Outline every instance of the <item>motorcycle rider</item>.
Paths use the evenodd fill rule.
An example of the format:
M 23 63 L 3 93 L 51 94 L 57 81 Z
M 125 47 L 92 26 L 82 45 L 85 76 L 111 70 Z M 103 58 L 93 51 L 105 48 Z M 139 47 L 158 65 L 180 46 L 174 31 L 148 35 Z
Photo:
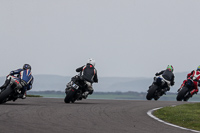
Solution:
M 174 77 L 173 71 L 174 69 L 172 65 L 168 65 L 166 70 L 162 70 L 161 72 L 154 74 L 157 76 L 161 76 L 166 82 L 170 82 L 168 83 L 172 86 L 176 83 L 174 81 L 175 75 Z M 165 83 L 163 87 L 164 87 L 163 90 L 165 92 L 170 90 L 170 88 L 168 84 L 166 83 Z
M 95 68 L 95 60 L 91 58 L 89 58 L 87 63 L 85 63 L 87 64 L 83 66 L 76 69 L 76 72 L 80 72 L 80 76 L 84 81 L 87 85 L 87 89 L 89 89 L 83 94 L 83 98 L 87 98 L 88 95 L 93 93 L 93 89 L 92 85 L 94 82 L 98 83 L 97 70 Z
M 6 80 L 4 84 L 0 87 L 1 90 L 6 88 L 7 86 L 10 82 L 10 80 L 9 75 L 12 76 L 18 77 L 22 83 L 23 82 L 25 85 L 21 90 L 21 94 L 20 94 L 15 98 L 20 98 L 25 99 L 26 97 L 26 91 L 32 89 L 33 79 L 34 79 L 32 75 L 31 68 L 32 67 L 28 64 L 24 64 L 22 70 L 21 68 L 10 72 L 10 74 L 8 75 Z
M 178 90 L 178 93 L 183 86 L 184 86 L 187 81 L 187 80 L 188 79 L 192 79 L 194 84 L 194 88 L 190 93 L 192 97 L 195 93 L 196 95 L 198 91 L 198 86 L 200 86 L 200 64 L 197 68 L 197 70 L 193 70 L 192 72 L 187 74 L 187 79 L 185 80 L 183 82 L 181 86 Z

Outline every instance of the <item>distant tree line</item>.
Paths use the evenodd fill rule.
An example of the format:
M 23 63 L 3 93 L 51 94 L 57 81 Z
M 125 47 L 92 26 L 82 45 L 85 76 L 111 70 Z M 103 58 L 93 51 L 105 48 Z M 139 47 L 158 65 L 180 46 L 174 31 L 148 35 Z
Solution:
M 141 94 L 145 95 L 148 93 L 146 92 L 136 92 L 132 91 L 124 92 L 119 91 L 113 92 L 95 92 L 95 90 L 93 94 L 98 95 L 110 94 L 121 95 L 140 95 L 138 94 L 142 95 Z M 59 91 L 50 90 L 46 91 L 30 91 L 27 93 L 32 94 L 62 94 L 66 92 L 62 91 Z M 167 92 L 168 96 L 169 94 L 172 95 L 177 94 L 172 92 Z

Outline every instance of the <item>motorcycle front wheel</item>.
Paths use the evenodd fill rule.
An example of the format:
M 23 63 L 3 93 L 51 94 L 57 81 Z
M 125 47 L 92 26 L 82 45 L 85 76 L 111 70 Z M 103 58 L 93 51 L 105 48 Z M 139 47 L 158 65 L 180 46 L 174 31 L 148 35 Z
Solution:
M 11 94 L 13 90 L 12 90 L 11 86 L 8 86 L 6 89 L 1 92 L 0 97 L 0 104 L 5 103 L 6 102 L 6 98 Z
M 186 93 L 188 92 L 188 88 L 184 86 L 178 93 L 177 97 L 176 98 L 177 101 L 182 101 L 185 97 Z
M 147 94 L 146 97 L 147 100 L 152 100 L 153 97 L 154 99 L 155 93 L 158 87 L 156 85 L 152 85 L 149 89 Z

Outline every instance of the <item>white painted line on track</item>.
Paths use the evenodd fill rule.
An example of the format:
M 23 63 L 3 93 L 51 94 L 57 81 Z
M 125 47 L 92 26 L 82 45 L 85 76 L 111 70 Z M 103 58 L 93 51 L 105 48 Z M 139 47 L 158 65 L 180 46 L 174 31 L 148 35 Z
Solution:
M 162 108 L 164 107 L 158 107 L 160 108 L 156 108 L 148 111 L 147 114 L 154 119 L 167 125 L 168 125 L 178 128 L 185 130 L 191 131 L 196 133 L 200 133 L 200 131 L 190 129 L 179 126 L 169 123 L 166 122 L 158 118 L 153 115 L 152 116 L 152 112 Z

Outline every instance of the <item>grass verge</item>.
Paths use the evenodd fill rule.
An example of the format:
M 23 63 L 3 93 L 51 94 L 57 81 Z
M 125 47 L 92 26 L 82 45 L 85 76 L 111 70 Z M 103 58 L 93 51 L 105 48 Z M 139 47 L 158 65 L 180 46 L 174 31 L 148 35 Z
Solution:
M 171 107 L 165 107 L 161 109 L 154 111 L 153 114 L 154 115 L 159 118 L 167 122 L 187 128 L 200 131 L 200 103 L 194 103 L 192 104 L 187 104 Z

